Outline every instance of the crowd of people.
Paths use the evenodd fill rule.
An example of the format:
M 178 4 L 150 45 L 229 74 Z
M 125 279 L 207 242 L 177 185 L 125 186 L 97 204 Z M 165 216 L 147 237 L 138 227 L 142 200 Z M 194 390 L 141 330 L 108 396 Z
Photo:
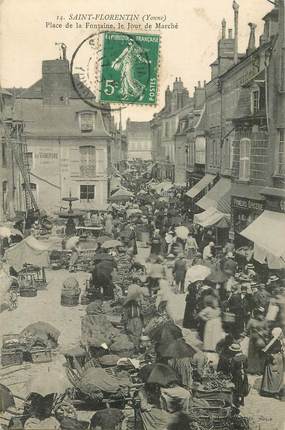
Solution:
M 111 309 L 117 308 L 122 317 L 120 321 L 134 348 L 132 353 L 137 357 L 143 353 L 146 362 L 170 366 L 178 378 L 164 385 L 149 383 L 148 374 L 144 388 L 140 390 L 139 399 L 142 412 L 148 412 L 151 404 L 159 410 L 159 418 L 153 425 L 162 430 L 191 429 L 191 419 L 185 415 L 191 408 L 194 383 L 201 383 L 207 374 L 213 370 L 222 378 L 232 383 L 233 391 L 232 406 L 238 410 L 243 406 L 250 391 L 249 375 L 259 376 L 258 389 L 261 396 L 271 397 L 282 400 L 284 396 L 283 377 L 285 369 L 284 350 L 285 314 L 285 286 L 281 274 L 270 273 L 266 278 L 250 255 L 241 259 L 231 240 L 219 243 L 214 228 L 203 228 L 193 222 L 193 213 L 189 209 L 182 189 L 177 187 L 168 195 L 158 188 L 154 190 L 151 183 L 143 184 L 135 196 L 127 201 L 110 204 L 108 212 L 92 214 L 92 222 L 103 227 L 103 234 L 115 244 L 106 248 L 103 241 L 98 240 L 94 260 L 90 269 L 90 284 L 86 293 L 90 303 L 108 303 Z M 177 341 L 178 350 L 183 341 L 190 348 L 186 354 L 178 359 L 165 353 L 170 343 Z M 175 304 L 178 295 L 185 295 L 185 309 L 182 321 L 177 320 Z M 79 253 L 80 243 L 72 248 L 69 270 L 75 272 Z M 170 423 L 163 425 L 163 411 L 175 413 Z M 96 429 L 98 414 L 90 428 Z M 173 406 L 172 399 L 179 399 L 179 406 Z M 190 339 L 182 340 L 185 332 Z

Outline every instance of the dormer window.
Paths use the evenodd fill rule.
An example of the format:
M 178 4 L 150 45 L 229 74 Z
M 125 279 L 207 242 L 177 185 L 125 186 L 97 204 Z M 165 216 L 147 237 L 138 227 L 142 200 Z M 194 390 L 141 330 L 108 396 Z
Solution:
M 94 130 L 95 120 L 95 113 L 93 112 L 81 112 L 79 115 L 79 123 L 80 129 L 82 133 L 88 133 L 93 131 Z
M 251 110 L 252 114 L 253 114 L 257 113 L 260 109 L 260 90 L 258 89 L 254 89 L 251 94 Z

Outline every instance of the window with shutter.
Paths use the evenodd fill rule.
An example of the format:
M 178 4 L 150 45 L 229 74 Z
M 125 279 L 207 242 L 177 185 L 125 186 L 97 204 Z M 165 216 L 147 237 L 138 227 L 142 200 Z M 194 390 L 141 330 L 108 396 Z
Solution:
M 79 148 L 80 152 L 80 173 L 81 177 L 94 177 L 96 174 L 96 156 L 95 147 L 90 145 L 91 146 L 82 146 Z
M 250 177 L 250 146 L 251 142 L 249 138 L 244 138 L 240 140 L 240 156 L 239 175 L 239 179 L 243 181 L 249 181 Z
M 94 127 L 94 113 L 92 112 L 83 112 L 85 113 L 81 113 L 79 117 L 80 119 L 80 128 L 82 133 L 85 133 L 93 131 Z

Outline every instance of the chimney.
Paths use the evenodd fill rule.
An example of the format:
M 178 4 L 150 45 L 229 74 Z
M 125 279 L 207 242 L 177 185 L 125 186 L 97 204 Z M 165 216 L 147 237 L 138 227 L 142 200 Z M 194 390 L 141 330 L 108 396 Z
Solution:
M 232 39 L 232 36 L 233 32 L 232 34 L 232 29 L 228 29 L 228 39 Z
M 207 83 L 205 79 L 204 81 L 204 89 L 206 87 L 206 83 Z
M 44 104 L 59 105 L 68 104 L 71 90 L 71 82 L 70 77 L 69 64 L 68 60 L 59 59 L 55 60 L 46 60 L 42 62 L 42 95 Z
M 239 11 L 239 7 L 238 3 L 234 0 L 233 2 L 234 18 L 234 42 L 235 40 L 234 47 L 234 64 L 237 64 L 238 60 L 238 29 Z
M 280 70 L 281 68 L 280 85 L 280 90 L 283 94 L 284 97 L 285 89 L 285 0 L 279 0 L 279 27 L 280 49 L 280 61 L 281 65 Z
M 222 23 L 222 39 L 225 39 L 226 37 L 226 22 L 225 18 L 223 18 Z
M 250 55 L 255 49 L 256 48 L 255 43 L 255 32 L 257 25 L 253 23 L 249 23 L 250 30 L 250 34 L 249 39 L 247 51 L 246 50 L 247 55 Z
M 198 88 L 201 88 L 201 81 L 198 81 Z

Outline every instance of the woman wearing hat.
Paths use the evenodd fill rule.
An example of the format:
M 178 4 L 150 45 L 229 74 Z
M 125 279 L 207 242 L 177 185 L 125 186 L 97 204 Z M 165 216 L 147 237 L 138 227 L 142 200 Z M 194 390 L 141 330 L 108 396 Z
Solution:
M 247 358 L 242 352 L 241 348 L 239 344 L 233 343 L 229 348 L 233 355 L 230 364 L 230 372 L 234 386 L 233 401 L 236 407 L 244 406 L 244 398 L 248 395 L 249 391 L 249 387 L 247 373 Z
M 262 381 L 260 395 L 267 397 L 274 397 L 279 399 L 282 391 L 283 383 L 283 375 L 285 370 L 284 359 L 283 347 L 282 343 L 283 333 L 281 327 L 277 327 L 272 330 L 272 339 L 263 350 L 266 354 L 266 359 L 264 372 Z
M 264 318 L 265 312 L 265 308 L 259 307 L 253 311 L 253 316 L 250 320 L 247 327 L 247 331 L 249 335 L 248 356 L 248 374 L 259 375 L 263 373 L 265 362 L 265 356 L 262 350 L 265 347 L 268 334 L 268 322 Z
M 123 318 L 125 323 L 126 331 L 130 336 L 132 341 L 137 349 L 138 349 L 143 328 L 143 319 L 141 309 L 141 305 L 144 296 L 148 295 L 148 291 L 146 287 L 141 287 L 135 284 L 131 284 L 128 288 L 128 293 L 124 303 L 124 313 Z

